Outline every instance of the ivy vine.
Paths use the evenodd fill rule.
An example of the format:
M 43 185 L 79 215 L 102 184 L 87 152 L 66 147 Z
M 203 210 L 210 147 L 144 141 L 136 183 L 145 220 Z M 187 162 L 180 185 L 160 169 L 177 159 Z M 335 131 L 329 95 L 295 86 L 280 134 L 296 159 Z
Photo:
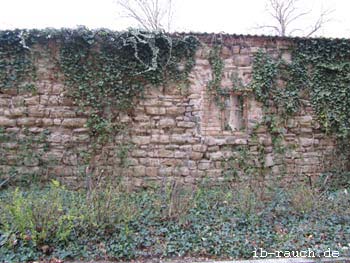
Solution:
M 276 59 L 263 51 L 259 51 L 255 56 L 253 68 L 253 73 L 252 88 L 258 100 L 262 102 L 267 106 L 275 105 L 283 115 L 289 116 L 299 111 L 301 103 L 301 99 L 305 98 L 309 99 L 316 114 L 322 126 L 326 131 L 337 135 L 344 138 L 350 136 L 350 41 L 341 39 L 302 39 L 300 40 L 295 40 L 295 45 L 292 51 L 292 60 L 289 62 L 285 61 L 280 57 Z
M 35 77 L 35 69 L 32 62 L 30 50 L 26 43 L 27 32 L 20 30 L 7 31 L 0 31 L 0 91 L 2 90 L 14 88 L 17 90 L 24 89 L 28 90 L 33 89 L 32 81 Z
M 87 116 L 87 124 L 91 137 L 91 146 L 84 155 L 83 165 L 94 166 L 94 157 L 101 153 L 104 144 L 114 139 L 116 135 L 127 134 L 127 126 L 119 121 L 120 113 L 130 113 L 136 100 L 141 98 L 147 88 L 175 83 L 179 85 L 188 85 L 188 75 L 195 63 L 194 57 L 199 41 L 193 36 L 170 35 L 163 32 L 148 32 L 137 30 L 130 30 L 122 32 L 116 32 L 105 29 L 90 30 L 84 27 L 80 27 L 76 29 L 55 29 L 0 31 L 0 93 L 6 89 L 18 89 L 27 88 L 35 79 L 35 70 L 34 51 L 37 44 L 42 48 L 49 47 L 48 51 L 56 65 L 63 75 L 68 94 L 80 108 L 81 114 Z M 126 151 L 130 148 L 127 141 L 118 142 L 120 159 L 125 162 Z M 58 49 L 58 53 L 52 50 Z
M 65 32 L 60 55 L 60 61 L 62 69 L 69 87 L 73 88 L 73 97 L 79 105 L 91 108 L 90 116 L 88 124 L 94 134 L 107 133 L 114 128 L 111 124 L 113 117 L 113 110 L 131 110 L 135 97 L 141 97 L 147 85 L 159 86 L 172 81 L 176 82 L 180 81 L 185 82 L 194 62 L 193 58 L 198 42 L 194 37 L 179 38 L 170 36 L 160 32 L 155 33 L 132 30 L 125 32 L 113 32 L 108 30 L 92 31 L 85 28 Z
M 221 49 L 221 45 L 216 44 L 210 51 L 209 54 L 208 60 L 212 70 L 212 79 L 208 81 L 207 85 L 207 89 L 209 93 L 209 94 L 213 95 L 216 103 L 218 107 L 222 110 L 224 109 L 225 105 L 222 101 L 222 97 L 228 96 L 229 95 L 229 91 L 225 89 L 223 89 L 221 85 L 224 67 L 224 63 L 220 56 Z

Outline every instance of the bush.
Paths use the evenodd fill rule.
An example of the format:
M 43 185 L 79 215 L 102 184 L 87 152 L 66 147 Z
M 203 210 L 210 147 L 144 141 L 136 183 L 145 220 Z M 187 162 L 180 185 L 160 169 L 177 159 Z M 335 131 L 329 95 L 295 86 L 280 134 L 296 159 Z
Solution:
M 187 187 L 177 183 L 165 184 L 159 191 L 153 190 L 129 192 L 119 185 L 113 186 L 108 183 L 98 183 L 83 191 L 72 191 L 64 188 L 56 180 L 47 187 L 42 189 L 33 187 L 29 189 L 9 189 L 1 192 L 0 217 L 0 261 L 7 262 L 30 261 L 45 257 L 99 259 L 129 259 L 138 257 L 201 256 L 214 256 L 220 258 L 251 258 L 255 247 L 284 250 L 289 249 L 297 250 L 310 248 L 316 251 L 327 247 L 340 251 L 344 256 L 350 241 L 350 197 L 346 189 L 331 193 L 318 191 L 305 186 L 288 189 L 274 188 L 258 189 L 241 183 L 227 187 L 222 185 L 216 188 L 210 188 L 205 186 Z

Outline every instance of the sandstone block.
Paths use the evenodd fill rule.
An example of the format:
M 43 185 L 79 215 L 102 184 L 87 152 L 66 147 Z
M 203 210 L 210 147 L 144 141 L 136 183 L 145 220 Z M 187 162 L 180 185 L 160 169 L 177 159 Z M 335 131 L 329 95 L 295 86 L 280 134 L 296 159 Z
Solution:
M 221 152 L 214 152 L 209 154 L 210 159 L 215 161 L 217 160 L 221 160 L 223 157 L 223 153 Z
M 185 121 L 181 121 L 177 123 L 177 126 L 183 128 L 193 128 L 197 125 L 196 124 L 195 122 Z
M 152 135 L 151 138 L 151 143 L 166 144 L 170 142 L 170 136 L 168 135 Z
M 250 66 L 252 63 L 252 59 L 250 55 L 238 55 L 234 57 L 236 58 L 235 59 L 234 61 L 235 65 L 242 67 Z
M 210 161 L 204 160 L 203 160 L 199 162 L 198 165 L 198 169 L 201 170 L 208 170 L 210 167 Z
M 90 138 L 91 137 L 87 134 L 80 133 L 82 134 L 77 134 L 73 136 L 72 137 L 72 141 L 75 142 L 89 142 Z
M 53 125 L 53 119 L 49 119 L 46 118 L 42 119 L 41 120 L 42 124 L 44 127 L 48 127 Z
M 145 175 L 150 177 L 154 177 L 158 176 L 158 167 L 146 167 Z
M 53 124 L 57 126 L 60 126 L 62 124 L 62 120 L 60 119 L 56 119 L 58 118 L 54 119 L 53 120 Z
M 27 108 L 25 107 L 19 107 L 15 108 L 11 108 L 7 110 L 4 111 L 4 115 L 11 118 L 22 117 L 27 113 Z
M 145 115 L 137 115 L 134 119 L 135 121 L 142 122 L 149 122 L 150 118 L 149 116 Z
M 209 147 L 208 147 L 207 151 L 210 152 L 215 152 L 219 151 L 220 147 L 219 149 L 219 146 L 211 146 Z
M 267 154 L 265 158 L 265 162 L 264 166 L 267 167 L 272 167 L 274 164 L 274 159 L 273 154 Z
M 64 92 L 64 85 L 60 83 L 56 83 L 54 84 L 53 84 L 51 88 L 52 88 L 51 91 L 52 94 L 62 94 L 60 93 Z
M 205 144 L 207 144 L 209 146 L 213 146 L 217 145 L 216 142 L 215 138 L 211 137 L 206 137 L 205 140 Z
M 174 157 L 177 158 L 181 158 L 182 159 L 187 157 L 185 156 L 189 155 L 185 152 L 181 151 L 175 151 L 174 153 Z
M 174 157 L 174 152 L 172 151 L 167 150 L 163 149 L 160 149 L 158 152 L 158 157 L 163 158 L 170 158 Z
M 151 137 L 149 136 L 136 136 L 132 137 L 131 141 L 136 144 L 139 145 L 145 145 L 150 143 L 151 139 Z
M 161 107 L 146 107 L 146 113 L 150 115 L 164 115 L 166 112 L 165 108 Z
M 68 128 L 74 128 L 83 127 L 86 123 L 87 120 L 84 118 L 67 118 L 63 120 L 61 125 Z
M 78 129 L 74 129 L 73 132 L 73 133 L 77 134 L 76 133 L 80 134 L 81 133 L 88 133 L 89 131 L 89 129 L 87 128 L 76 128 Z
M 40 106 L 31 106 L 29 107 L 28 108 L 28 116 L 31 117 L 44 117 L 46 114 L 46 109 L 44 107 Z
M 8 107 L 9 103 L 9 99 L 5 98 L 0 98 L 0 106 L 3 107 Z
M 0 126 L 7 127 L 11 127 L 16 125 L 16 121 L 15 120 L 0 116 Z
M 201 144 L 196 144 L 198 145 L 193 145 L 193 151 L 199 152 L 203 152 L 202 153 L 206 152 L 207 148 L 208 148 L 207 145 Z
M 223 46 L 221 50 L 221 57 L 225 59 L 228 58 L 230 58 L 231 54 L 232 56 L 231 51 L 228 47 L 224 46 Z
M 146 167 L 144 166 L 134 166 L 133 169 L 133 176 L 137 177 L 141 177 L 146 175 Z
M 203 153 L 199 152 L 192 152 L 190 155 L 190 159 L 193 160 L 201 160 L 203 157 Z
M 47 108 L 47 109 L 49 112 L 49 116 L 53 118 L 72 118 L 76 117 L 76 112 L 70 109 L 70 108 L 63 107 L 60 107 L 56 108 Z
M 300 132 L 303 134 L 309 134 L 313 132 L 313 129 L 310 127 L 301 127 Z
M 312 118 L 313 120 L 312 116 L 302 116 L 298 118 L 299 121 L 301 126 L 305 127 L 306 126 L 311 126 L 312 122 Z
M 165 149 L 170 150 L 174 150 L 179 149 L 180 146 L 175 144 L 169 144 L 165 146 Z
M 177 176 L 188 176 L 190 173 L 189 169 L 186 167 L 178 167 L 180 168 L 176 168 L 174 171 L 174 175 Z
M 182 135 L 174 134 L 170 137 L 172 138 L 170 139 L 172 143 L 179 144 L 184 144 L 186 143 L 188 139 L 188 135 Z
M 164 166 L 178 167 L 182 165 L 182 161 L 181 159 L 167 158 L 162 160 L 161 161 L 161 165 Z M 158 165 L 159 167 L 159 164 Z
M 159 124 L 160 128 L 167 128 L 174 127 L 175 125 L 175 120 L 171 118 L 166 118 L 164 119 L 160 119 Z
M 143 150 L 140 150 L 136 149 L 132 151 L 131 154 L 132 157 L 147 157 L 147 152 Z
M 159 171 L 159 176 L 171 176 L 173 174 L 174 170 L 174 168 L 172 167 L 161 167 L 160 169 L 159 167 L 158 173 Z
M 38 96 L 32 96 L 34 97 L 25 98 L 24 101 L 26 105 L 38 105 L 40 100 L 40 97 Z
M 229 137 L 228 138 L 227 136 L 225 143 L 225 144 L 232 145 L 246 145 L 248 143 L 246 138 Z
M 37 123 L 37 119 L 33 117 L 23 117 L 25 118 L 21 118 L 17 119 L 17 125 L 24 126 L 32 126 L 36 124 Z
M 312 138 L 307 138 L 301 137 L 300 139 L 299 137 L 300 144 L 304 147 L 312 146 L 314 143 L 314 139 Z

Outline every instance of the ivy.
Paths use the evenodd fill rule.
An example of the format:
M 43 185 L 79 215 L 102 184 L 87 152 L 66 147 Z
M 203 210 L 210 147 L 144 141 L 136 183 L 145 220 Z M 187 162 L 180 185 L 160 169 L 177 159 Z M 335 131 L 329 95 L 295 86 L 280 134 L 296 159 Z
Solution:
M 16 88 L 16 90 L 25 89 L 33 89 L 31 82 L 35 77 L 34 71 L 35 69 L 32 62 L 31 57 L 30 50 L 25 41 L 27 31 L 16 30 L 12 31 L 8 30 L 9 31 L 0 31 L 0 90 Z
M 60 54 L 60 63 L 68 85 L 72 90 L 72 96 L 79 105 L 91 108 L 90 118 L 88 124 L 94 134 L 101 134 L 113 130 L 113 123 L 114 119 L 113 110 L 124 111 L 131 109 L 135 98 L 142 96 L 146 87 L 150 85 L 157 86 L 172 82 L 186 82 L 188 75 L 194 64 L 193 57 L 198 43 L 196 39 L 192 37 L 179 38 L 170 36 L 160 32 L 144 32 L 136 30 L 132 30 L 125 32 L 113 32 L 108 30 L 92 31 L 85 28 L 81 28 L 77 30 L 68 30 L 64 32 L 65 37 L 62 42 L 62 48 Z
M 217 44 L 210 50 L 208 59 L 212 70 L 212 78 L 207 84 L 207 89 L 209 93 L 213 96 L 218 107 L 222 110 L 224 110 L 225 106 L 225 105 L 222 100 L 223 97 L 226 97 L 230 95 L 230 90 L 221 86 L 222 79 L 224 67 L 224 63 L 220 56 L 221 49 L 221 45 Z
M 195 63 L 194 56 L 199 43 L 195 37 L 190 36 L 170 35 L 163 32 L 150 32 L 135 30 L 116 32 L 105 29 L 91 30 L 84 27 L 80 27 L 76 29 L 59 29 L 0 31 L 0 90 L 27 87 L 35 78 L 34 48 L 36 44 L 43 48 L 48 47 L 47 50 L 52 60 L 56 62 L 56 68 L 61 71 L 67 90 L 67 95 L 79 106 L 80 114 L 88 117 L 87 124 L 91 137 L 91 147 L 87 156 L 91 157 L 83 162 L 93 162 L 94 157 L 104 144 L 115 139 L 115 135 L 126 134 L 127 125 L 120 122 L 120 114 L 130 114 L 137 100 L 141 98 L 147 88 L 168 85 L 175 82 L 179 86 L 187 86 L 189 82 L 187 77 Z M 126 139 L 120 147 L 125 158 L 125 151 L 131 147 Z
M 267 106 L 275 105 L 282 115 L 289 116 L 298 112 L 301 104 L 301 99 L 309 99 L 320 123 L 326 132 L 329 132 L 343 138 L 349 136 L 350 126 L 349 120 L 350 116 L 350 43 L 348 40 L 315 39 L 303 39 L 296 40 L 292 52 L 292 62 L 287 62 L 280 58 L 276 59 L 260 50 L 255 56 L 253 70 L 253 76 L 252 87 L 257 99 L 262 102 Z
M 304 60 L 305 64 L 309 66 L 310 94 L 310 100 L 319 120 L 327 132 L 334 133 L 344 138 L 349 136 L 350 128 L 350 124 L 349 120 L 350 116 L 350 63 L 350 40 L 337 40 L 321 39 L 317 41 L 313 40 L 305 41 L 300 41 L 297 46 L 298 57 Z
M 253 65 L 253 76 L 251 86 L 252 86 L 252 90 L 258 100 L 264 103 L 264 105 L 268 105 L 272 90 L 276 88 L 277 67 L 277 63 L 269 56 L 268 56 L 263 52 L 261 50 L 255 55 Z

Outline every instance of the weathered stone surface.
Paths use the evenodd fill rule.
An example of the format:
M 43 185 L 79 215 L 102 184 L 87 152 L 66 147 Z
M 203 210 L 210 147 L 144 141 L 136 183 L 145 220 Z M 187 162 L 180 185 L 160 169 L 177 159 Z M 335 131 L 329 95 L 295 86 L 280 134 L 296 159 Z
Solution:
M 239 56 L 235 56 L 235 64 L 238 66 L 243 66 L 241 67 L 250 66 L 252 62 L 252 57 L 249 55 L 237 55 Z
M 21 117 L 25 115 L 26 115 L 27 111 L 27 108 L 25 107 L 18 107 L 16 108 L 11 108 L 7 110 L 4 110 L 4 115 L 7 117 L 12 118 Z
M 49 116 L 52 118 L 72 118 L 76 117 L 76 111 L 73 110 L 68 108 L 58 107 L 60 108 L 47 108 L 48 113 L 49 111 Z
M 272 167 L 274 164 L 274 159 L 273 154 L 267 154 L 265 160 L 265 167 Z
M 151 141 L 152 143 L 161 144 L 166 144 L 170 143 L 170 136 L 168 135 L 152 135 L 151 137 Z
M 18 118 L 17 121 L 17 125 L 21 126 L 25 126 L 28 127 L 33 126 L 37 123 L 38 123 L 36 118 L 32 117 L 26 117 L 22 118 Z
M 220 147 L 216 145 L 214 146 L 212 146 L 208 147 L 207 151 L 210 152 L 215 152 L 219 151 Z
M 146 107 L 146 113 L 150 115 L 164 115 L 166 113 L 166 109 L 162 107 Z
M 207 145 L 201 144 L 197 144 L 199 145 L 193 145 L 193 151 L 205 153 L 203 152 L 206 152 L 207 148 L 208 148 Z
M 170 128 L 175 126 L 175 120 L 171 118 L 163 118 L 165 119 L 161 119 L 159 122 L 159 127 L 162 128 Z
M 174 154 L 174 158 L 185 158 L 189 155 L 188 154 L 187 152 L 179 151 L 175 151 Z
M 40 100 L 40 97 L 38 96 L 32 96 L 34 97 L 25 98 L 24 101 L 26 105 L 38 105 Z
M 158 176 L 158 167 L 146 167 L 145 175 L 150 177 L 154 177 Z
M 0 116 L 0 126 L 4 127 L 8 127 L 15 126 L 16 124 L 16 120 L 7 118 L 8 117 L 4 117 Z
M 86 124 L 87 120 L 88 119 L 82 118 L 67 118 L 63 120 L 61 125 L 65 127 L 71 128 L 75 128 L 82 127 Z
M 28 115 L 30 117 L 46 117 L 47 113 L 46 108 L 40 105 L 38 106 L 34 106 L 28 107 L 28 111 L 27 109 Z
M 300 123 L 301 126 L 311 126 L 312 122 L 312 118 L 313 120 L 312 116 L 301 116 L 303 117 L 299 117 L 298 119 Z
M 177 144 L 185 144 L 189 139 L 188 135 L 183 135 L 173 134 L 171 137 L 171 142 Z
M 304 138 L 303 137 L 299 138 L 299 139 L 301 146 L 308 147 L 308 146 L 312 146 L 314 143 L 314 139 L 310 138 Z
M 217 160 L 221 160 L 223 156 L 223 153 L 221 152 L 214 152 L 209 154 L 211 160 L 215 161 Z
M 192 128 L 196 126 L 196 123 L 194 122 L 189 122 L 181 121 L 177 123 L 178 128 L 179 127 L 186 128 Z
M 241 157 L 242 151 L 249 151 L 245 161 L 250 165 L 263 166 L 267 172 L 267 179 L 271 180 L 283 173 L 317 175 L 325 167 L 324 160 L 330 156 L 336 144 L 335 138 L 327 137 L 322 131 L 309 101 L 303 97 L 301 111 L 286 122 L 281 124 L 278 146 L 267 126 L 263 122 L 264 112 L 262 103 L 256 101 L 252 95 L 244 96 L 242 120 L 230 109 L 221 110 L 215 102 L 216 94 L 207 91 L 208 80 L 212 79 L 212 71 L 208 59 L 212 44 L 210 41 L 196 52 L 196 64 L 189 76 L 189 89 L 182 89 L 175 83 L 157 88 L 147 86 L 143 98 L 137 99 L 131 110 L 125 113 L 109 108 L 105 109 L 104 115 L 115 114 L 112 124 L 126 127 L 125 132 L 111 135 L 103 145 L 97 147 L 94 159 L 96 172 L 108 176 L 130 177 L 127 181 L 143 187 L 148 182 L 158 182 L 164 177 L 174 177 L 187 183 L 195 183 L 203 177 L 211 177 L 218 181 L 223 179 L 224 166 L 233 165 L 225 162 L 229 158 Z M 5 161 L 8 166 L 18 164 L 18 171 L 36 170 L 59 176 L 72 181 L 77 180 L 79 174 L 90 172 L 94 169 L 83 171 L 80 166 L 96 139 L 87 126 L 86 123 L 92 112 L 91 108 L 80 109 L 68 95 L 72 87 L 66 87 L 61 73 L 51 64 L 52 58 L 48 58 L 45 50 L 37 62 L 38 69 L 36 82 L 37 92 L 32 94 L 18 91 L 15 87 L 0 94 L 0 127 L 4 133 L 10 135 L 8 141 L 0 142 L 0 146 L 7 151 Z M 220 54 L 224 64 L 221 87 L 228 88 L 233 86 L 232 77 L 235 73 L 248 88 L 252 78 L 252 65 L 254 53 L 262 48 L 266 50 L 266 43 L 258 38 L 246 38 L 225 37 Z M 18 151 L 20 145 L 16 140 L 28 132 L 33 136 L 39 137 L 41 133 L 47 134 L 48 152 L 44 152 L 41 160 L 35 158 L 18 161 L 18 157 L 14 152 Z M 269 43 L 268 51 L 276 55 L 279 48 L 283 49 L 281 55 L 289 61 L 291 57 L 290 49 L 279 43 Z M 31 151 L 43 150 L 44 144 L 33 143 Z M 267 114 L 272 115 L 278 110 L 274 107 L 267 109 Z M 231 100 L 224 102 L 228 105 L 234 101 L 237 94 L 231 94 Z M 285 147 L 285 155 L 280 155 L 278 147 Z M 237 119 L 243 127 L 234 129 Z M 49 169 L 40 167 L 43 162 L 49 164 Z M 124 167 L 120 166 L 122 162 L 121 153 L 125 159 Z
M 133 166 L 133 176 L 138 177 L 142 177 L 146 175 L 146 167 L 144 166 Z
M 173 173 L 174 172 L 174 168 L 172 167 L 160 167 L 158 171 L 159 175 L 162 176 L 171 176 Z
M 133 137 L 132 137 L 131 141 L 136 144 L 139 145 L 149 144 L 151 140 L 151 137 L 149 136 L 135 136 Z
M 227 137 L 225 143 L 225 144 L 230 145 L 246 145 L 248 141 L 246 138 L 241 138 L 231 137 Z
M 198 165 L 198 169 L 201 170 L 206 170 L 210 169 L 211 163 L 211 162 L 207 160 L 202 160 L 204 161 L 200 161 Z
M 203 153 L 197 152 L 191 152 L 190 157 L 191 160 L 201 160 L 203 157 Z
M 136 157 L 145 157 L 147 156 L 147 152 L 142 150 L 135 149 L 135 151 L 134 149 L 131 153 L 131 156 Z

